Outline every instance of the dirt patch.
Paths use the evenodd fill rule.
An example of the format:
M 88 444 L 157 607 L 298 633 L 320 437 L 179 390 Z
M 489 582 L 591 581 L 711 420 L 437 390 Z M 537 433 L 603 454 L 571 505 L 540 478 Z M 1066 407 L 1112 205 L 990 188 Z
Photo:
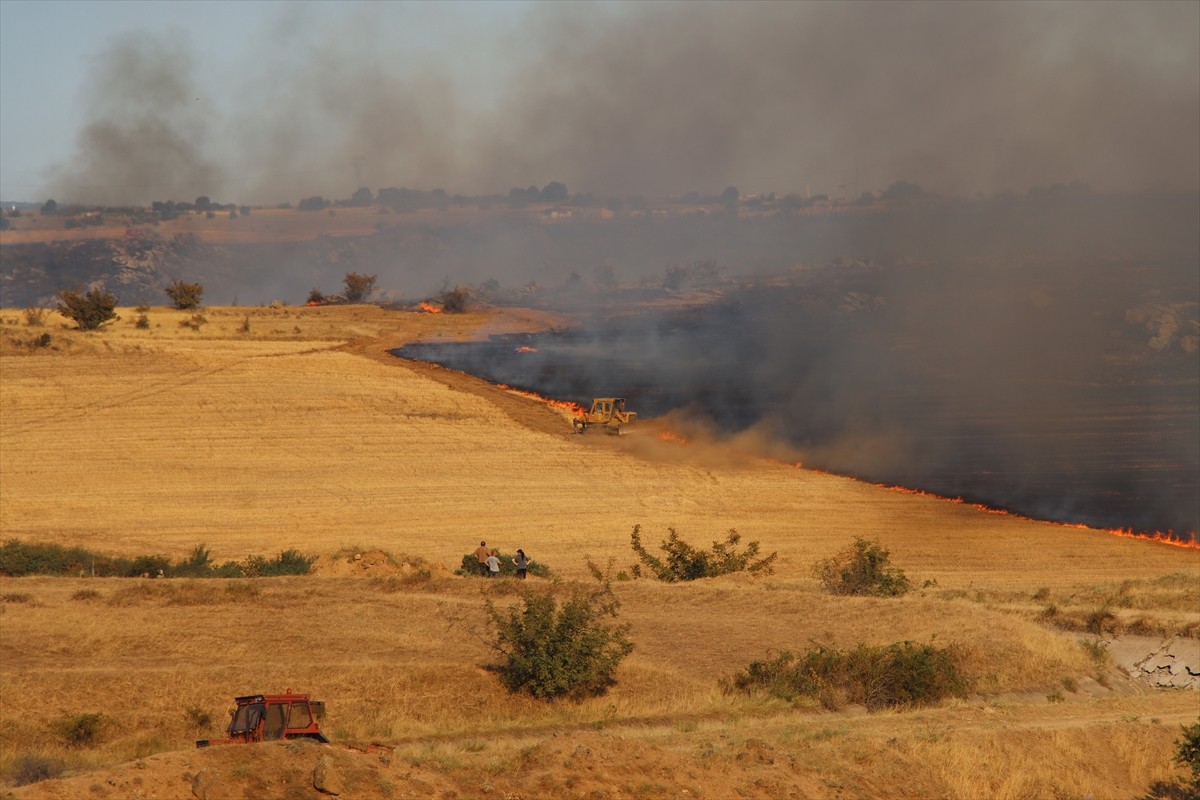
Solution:
M 452 577 L 453 573 L 443 565 L 431 563 L 419 557 L 403 556 L 393 556 L 379 549 L 361 551 L 345 552 L 320 556 L 313 565 L 313 574 L 320 576 L 345 577 L 384 577 L 389 576 L 412 577 L 420 576 L 431 577 Z

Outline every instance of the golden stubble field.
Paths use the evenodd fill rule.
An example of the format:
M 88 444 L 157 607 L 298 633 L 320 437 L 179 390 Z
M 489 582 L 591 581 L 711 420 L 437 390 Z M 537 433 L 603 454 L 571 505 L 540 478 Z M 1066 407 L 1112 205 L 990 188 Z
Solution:
M 1091 657 L 1074 634 L 1044 623 L 1046 608 L 1081 617 L 1102 607 L 1130 628 L 1196 636 L 1200 626 L 1200 551 L 1007 517 L 938 499 L 892 491 L 762 457 L 754 442 L 661 442 L 652 421 L 632 436 L 571 435 L 567 413 L 448 370 L 397 361 L 384 350 L 422 337 L 456 339 L 559 323 L 545 314 L 512 310 L 438 315 L 349 307 L 205 308 L 199 330 L 183 325 L 192 313 L 151 308 L 147 330 L 134 327 L 135 310 L 96 334 L 68 330 L 56 314 L 33 326 L 16 310 L 0 311 L 0 536 L 126 555 L 161 554 L 178 560 L 203 543 L 217 562 L 296 549 L 320 557 L 316 576 L 256 581 L 2 578 L 0 616 L 0 765 L 6 776 L 31 753 L 66 760 L 69 777 L 11 790 L 18 797 L 190 797 L 202 771 L 206 797 L 311 797 L 316 748 L 276 745 L 195 751 L 191 740 L 217 734 L 234 695 L 291 688 L 326 699 L 335 743 L 381 742 L 396 748 L 389 756 L 328 750 L 348 797 L 1129 797 L 1182 773 L 1170 760 L 1181 726 L 1200 716 L 1196 691 L 1151 692 Z M 636 647 L 608 695 L 580 703 L 545 704 L 508 695 L 484 667 L 490 651 L 465 628 L 482 628 L 484 600 L 516 601 L 517 583 L 459 578 L 451 573 L 481 538 L 509 553 L 520 547 L 566 582 L 587 580 L 586 561 L 630 565 L 629 533 L 636 523 L 654 544 L 672 527 L 701 546 L 733 529 L 779 555 L 774 574 L 669 586 L 636 580 L 614 584 Z M 964 644 L 980 693 L 938 708 L 871 714 L 721 694 L 717 680 L 779 650 L 906 640 Z M 821 591 L 810 566 L 858 537 L 880 540 L 922 590 L 896 600 L 834 598 Z M 103 737 L 93 748 L 68 750 L 54 730 L 63 718 L 103 713 Z M 396 563 L 432 564 L 429 576 L 413 579 Z M 22 345 L 46 331 L 50 347 Z

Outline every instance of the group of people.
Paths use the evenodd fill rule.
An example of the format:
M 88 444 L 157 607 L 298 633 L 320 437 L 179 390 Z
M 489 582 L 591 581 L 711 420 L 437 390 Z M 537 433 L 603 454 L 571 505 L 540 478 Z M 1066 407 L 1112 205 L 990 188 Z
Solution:
M 473 552 L 479 562 L 483 574 L 489 577 L 498 577 L 501 569 L 501 563 L 498 550 L 488 548 L 485 541 L 481 541 L 479 547 Z M 516 570 L 516 577 L 525 580 L 530 561 L 522 549 L 518 549 L 515 556 L 510 559 Z

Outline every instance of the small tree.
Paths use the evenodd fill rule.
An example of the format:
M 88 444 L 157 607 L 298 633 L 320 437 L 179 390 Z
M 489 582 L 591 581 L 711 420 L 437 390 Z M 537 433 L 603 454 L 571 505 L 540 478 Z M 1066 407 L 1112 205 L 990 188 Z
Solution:
M 448 289 L 443 292 L 441 300 L 444 311 L 448 313 L 464 313 L 468 310 L 469 292 L 464 286 L 457 286 L 453 289 Z
M 1196 789 L 1200 791 L 1200 720 L 1193 724 L 1182 728 L 1183 734 L 1182 738 L 1177 741 L 1177 748 L 1174 761 L 1190 770 L 1193 784 Z
M 59 312 L 75 322 L 81 331 L 93 330 L 116 318 L 115 309 L 118 299 L 111 293 L 97 289 L 93 289 L 84 294 L 78 291 L 62 290 L 55 295 L 59 303 Z
M 181 280 L 176 280 L 164 290 L 176 309 L 187 310 L 197 308 L 201 304 L 203 292 L 202 284 L 187 283 Z
M 901 569 L 890 564 L 890 553 L 878 543 L 858 537 L 853 544 L 828 559 L 815 563 L 812 568 L 815 575 L 831 593 L 840 595 L 881 596 L 899 596 L 911 590 L 912 584 Z
M 345 298 L 348 303 L 360 303 L 367 299 L 374 290 L 377 275 L 365 275 L 350 271 L 344 278 L 345 288 Z
M 777 551 L 759 559 L 760 545 L 757 541 L 749 543 L 744 551 L 739 553 L 736 548 L 741 538 L 736 530 L 730 529 L 724 542 L 714 541 L 710 552 L 699 550 L 680 538 L 674 528 L 668 528 L 669 536 L 659 547 L 666 555 L 665 561 L 655 556 L 646 549 L 641 540 L 640 525 L 635 525 L 631 535 L 631 547 L 641 562 L 632 566 L 631 570 L 636 577 L 641 577 L 643 565 L 648 568 L 655 578 L 668 582 L 692 580 L 743 571 L 768 574 L 773 573 L 773 564 L 777 557 Z
M 498 672 L 508 691 L 528 694 L 538 699 L 575 698 L 601 694 L 615 682 L 614 673 L 620 662 L 633 651 L 633 645 L 627 635 L 629 625 L 606 624 L 604 617 L 617 618 L 619 605 L 607 576 L 589 561 L 588 565 L 600 586 L 589 592 L 576 589 L 561 605 L 551 591 L 523 590 L 520 605 L 499 611 L 489 599 L 486 605 L 486 613 L 495 638 L 488 643 L 502 657 L 502 663 L 489 667 Z

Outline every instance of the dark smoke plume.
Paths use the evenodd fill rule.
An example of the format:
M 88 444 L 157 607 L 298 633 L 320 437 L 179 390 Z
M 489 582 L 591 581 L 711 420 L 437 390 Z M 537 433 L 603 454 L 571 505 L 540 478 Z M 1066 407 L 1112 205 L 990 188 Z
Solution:
M 719 191 L 732 184 L 745 191 L 812 192 L 849 196 L 906 179 L 936 192 L 967 195 L 1082 181 L 1100 190 L 1197 189 L 1200 179 L 1200 10 L 1196 3 L 863 3 L 533 4 L 513 24 L 514 33 L 487 41 L 453 3 L 437 12 L 403 4 L 371 4 L 338 10 L 288 4 L 263 40 L 272 42 L 221 73 L 194 57 L 181 33 L 121 38 L 100 58 L 89 90 L 89 117 L 76 154 L 53 177 L 60 200 L 147 202 L 174 190 L 182 200 L 203 195 L 250 203 L 294 202 L 301 196 L 348 197 L 358 185 L 434 188 L 477 194 L 560 180 L 576 191 L 616 196 Z M 441 15 L 436 50 L 396 44 L 389 32 L 417 13 Z
M 50 178 L 50 195 L 104 205 L 172 198 L 191 200 L 219 183 L 223 175 L 210 154 L 212 122 L 198 106 L 199 90 L 193 76 L 194 65 L 188 48 L 174 45 L 172 36 L 159 38 L 133 33 L 118 38 L 96 59 L 86 97 L 88 122 L 78 136 L 78 152 L 68 163 L 52 171 Z

